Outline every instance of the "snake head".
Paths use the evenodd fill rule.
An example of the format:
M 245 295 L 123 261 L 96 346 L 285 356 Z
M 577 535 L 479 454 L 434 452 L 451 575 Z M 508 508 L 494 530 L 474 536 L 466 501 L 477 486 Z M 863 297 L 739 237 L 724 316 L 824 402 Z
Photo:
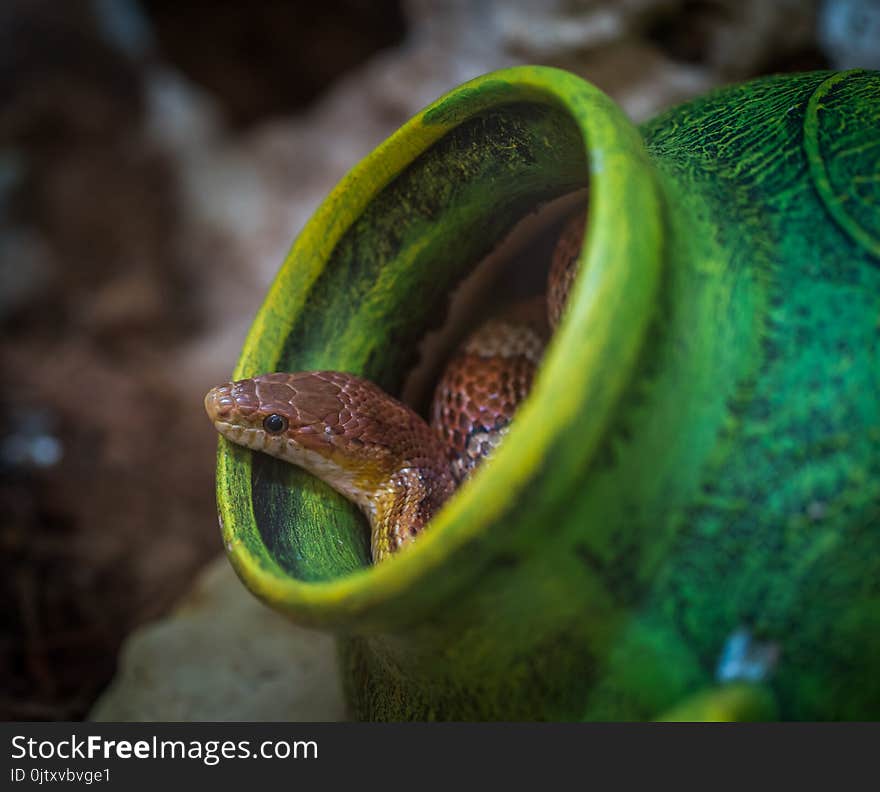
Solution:
M 376 502 L 398 471 L 412 468 L 434 472 L 445 465 L 445 450 L 440 439 L 421 418 L 407 406 L 386 394 L 377 386 L 351 374 L 327 371 L 273 373 L 226 383 L 211 389 L 205 397 L 205 408 L 216 430 L 230 441 L 271 455 L 297 465 L 320 478 L 357 504 L 369 514 L 377 510 Z M 449 475 L 443 471 L 434 475 Z
M 375 487 L 375 478 L 383 472 L 381 460 L 372 455 L 373 468 L 368 468 L 359 452 L 358 426 L 352 407 L 352 396 L 362 390 L 361 381 L 351 375 L 334 372 L 301 372 L 297 373 L 273 373 L 226 383 L 211 389 L 205 397 L 206 412 L 219 433 L 232 442 L 273 456 L 299 466 L 322 479 L 362 507 L 369 507 L 366 496 Z
M 295 450 L 311 450 L 326 457 L 331 455 L 334 435 L 343 435 L 348 415 L 340 383 L 336 382 L 331 372 L 304 372 L 297 374 L 275 373 L 226 383 L 211 389 L 205 397 L 205 408 L 216 429 L 226 438 L 238 444 L 296 462 L 290 455 Z

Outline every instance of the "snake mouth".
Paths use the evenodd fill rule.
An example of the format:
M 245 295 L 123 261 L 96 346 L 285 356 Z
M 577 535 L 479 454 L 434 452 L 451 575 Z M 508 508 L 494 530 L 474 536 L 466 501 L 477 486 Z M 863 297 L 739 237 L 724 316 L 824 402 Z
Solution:
M 444 97 L 407 124 L 351 172 L 329 196 L 296 241 L 250 331 L 234 376 L 241 379 L 269 371 L 337 370 L 359 375 L 398 395 L 419 354 L 419 343 L 446 312 L 450 292 L 526 217 L 552 200 L 588 187 L 591 207 L 578 275 L 563 322 L 553 338 L 530 395 L 491 462 L 453 495 L 413 546 L 387 562 L 371 566 L 368 540 L 358 508 L 310 475 L 279 460 L 246 452 L 221 440 L 218 461 L 218 502 L 226 547 L 233 564 L 250 590 L 299 622 L 348 629 L 413 621 L 457 589 L 517 555 L 525 535 L 548 522 L 565 501 L 567 489 L 589 464 L 616 401 L 626 383 L 645 332 L 646 317 L 658 283 L 660 210 L 652 176 L 638 132 L 607 97 L 575 76 L 549 68 L 521 67 L 481 77 Z

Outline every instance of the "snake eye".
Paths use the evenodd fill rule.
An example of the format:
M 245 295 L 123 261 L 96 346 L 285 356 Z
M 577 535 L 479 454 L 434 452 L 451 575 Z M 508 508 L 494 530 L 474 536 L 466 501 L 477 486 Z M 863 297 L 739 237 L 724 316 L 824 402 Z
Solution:
M 271 434 L 278 434 L 288 429 L 288 420 L 284 416 L 277 414 L 271 414 L 264 419 L 263 424 L 264 429 Z

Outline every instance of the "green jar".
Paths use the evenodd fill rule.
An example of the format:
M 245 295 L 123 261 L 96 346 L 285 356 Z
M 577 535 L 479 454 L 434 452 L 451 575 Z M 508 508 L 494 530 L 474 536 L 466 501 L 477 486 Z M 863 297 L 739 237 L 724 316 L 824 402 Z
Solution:
M 220 440 L 217 477 L 220 518 L 229 557 L 247 587 L 293 621 L 339 634 L 343 673 L 353 716 L 366 719 L 654 719 L 666 715 L 802 719 L 873 719 L 880 713 L 880 74 L 861 71 L 768 77 L 678 107 L 637 129 L 607 96 L 572 74 L 544 67 L 520 67 L 487 75 L 453 90 L 390 137 L 338 184 L 296 241 L 245 341 L 235 377 L 279 370 L 333 369 L 358 373 L 397 393 L 416 357 L 419 340 L 444 314 L 449 292 L 535 206 L 588 185 L 590 208 L 578 279 L 533 391 L 496 456 L 456 493 L 413 547 L 385 563 L 370 567 L 364 518 L 335 492 L 295 467 Z M 761 688 L 716 686 L 715 669 L 729 637 L 738 629 L 779 650 L 776 667 Z

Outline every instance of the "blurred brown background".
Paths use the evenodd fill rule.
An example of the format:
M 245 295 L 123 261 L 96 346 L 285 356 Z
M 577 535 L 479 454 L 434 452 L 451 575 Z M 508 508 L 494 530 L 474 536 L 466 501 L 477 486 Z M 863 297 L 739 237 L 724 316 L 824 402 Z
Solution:
M 229 376 L 248 325 L 289 244 L 319 201 L 346 170 L 421 107 L 461 81 L 493 69 L 524 62 L 553 64 L 578 72 L 614 96 L 637 121 L 716 85 L 774 71 L 880 65 L 880 6 L 866 0 L 790 1 L 596 0 L 471 1 L 173 2 L 166 0 L 6 0 L 0 8 L 0 361 L 0 513 L 2 517 L 0 719 L 73 719 L 82 718 L 114 672 L 120 643 L 132 629 L 167 612 L 201 567 L 220 551 L 213 495 L 214 434 L 202 412 L 202 396 L 209 386 Z

